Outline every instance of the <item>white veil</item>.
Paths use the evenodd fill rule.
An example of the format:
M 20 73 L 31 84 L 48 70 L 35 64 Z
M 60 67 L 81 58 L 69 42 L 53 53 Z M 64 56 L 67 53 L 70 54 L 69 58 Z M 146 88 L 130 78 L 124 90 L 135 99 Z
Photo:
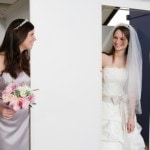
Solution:
M 116 27 L 120 26 L 124 26 L 128 28 L 130 32 L 130 36 L 128 50 L 126 67 L 128 72 L 128 79 L 125 86 L 125 91 L 128 97 L 129 105 L 129 112 L 131 113 L 135 111 L 137 114 L 141 114 L 142 113 L 141 106 L 141 101 L 140 103 L 141 98 L 142 80 L 142 56 L 140 43 L 136 32 L 134 28 L 130 25 L 120 23 L 111 31 L 110 32 L 105 40 L 102 45 L 103 51 L 104 52 L 108 52 L 110 51 L 112 47 L 112 43 L 113 33 Z

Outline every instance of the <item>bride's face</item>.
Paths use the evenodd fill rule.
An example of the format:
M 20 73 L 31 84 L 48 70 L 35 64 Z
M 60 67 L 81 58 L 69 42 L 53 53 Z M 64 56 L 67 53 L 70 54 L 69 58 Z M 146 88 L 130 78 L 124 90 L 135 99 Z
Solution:
M 113 45 L 116 51 L 126 51 L 126 49 L 128 45 L 128 41 L 126 37 L 122 31 L 118 29 L 118 30 L 115 31 L 113 38 Z

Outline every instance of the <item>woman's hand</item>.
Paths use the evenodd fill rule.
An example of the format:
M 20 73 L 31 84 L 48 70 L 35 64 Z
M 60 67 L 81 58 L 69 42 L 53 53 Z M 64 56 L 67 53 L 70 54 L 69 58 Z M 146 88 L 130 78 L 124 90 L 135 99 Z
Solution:
M 11 108 L 7 108 L 6 106 L 1 105 L 0 108 L 0 114 L 3 118 L 7 119 L 11 119 L 16 112 L 12 109 Z
M 127 123 L 127 129 L 128 133 L 133 132 L 135 127 L 135 124 L 134 117 L 130 117 Z

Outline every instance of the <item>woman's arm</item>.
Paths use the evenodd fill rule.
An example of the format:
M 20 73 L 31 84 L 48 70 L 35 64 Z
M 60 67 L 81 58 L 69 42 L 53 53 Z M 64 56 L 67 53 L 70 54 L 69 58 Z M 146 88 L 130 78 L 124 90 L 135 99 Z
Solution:
M 102 67 L 103 69 L 106 65 L 107 62 L 108 64 L 108 58 L 109 56 L 104 53 L 102 53 Z
M 130 96 L 129 105 L 129 109 L 128 107 L 129 114 L 128 112 L 129 117 L 128 115 L 127 129 L 129 133 L 130 132 L 134 131 L 135 125 L 135 100 L 133 99 L 136 99 L 132 97 L 132 99 Z

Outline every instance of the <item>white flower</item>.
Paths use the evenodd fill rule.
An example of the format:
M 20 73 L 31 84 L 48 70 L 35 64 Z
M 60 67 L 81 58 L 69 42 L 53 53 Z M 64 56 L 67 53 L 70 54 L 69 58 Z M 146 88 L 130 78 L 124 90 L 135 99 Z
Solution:
M 31 90 L 28 86 L 21 86 L 17 89 L 20 91 L 20 95 L 21 97 L 25 97 L 29 95 Z

